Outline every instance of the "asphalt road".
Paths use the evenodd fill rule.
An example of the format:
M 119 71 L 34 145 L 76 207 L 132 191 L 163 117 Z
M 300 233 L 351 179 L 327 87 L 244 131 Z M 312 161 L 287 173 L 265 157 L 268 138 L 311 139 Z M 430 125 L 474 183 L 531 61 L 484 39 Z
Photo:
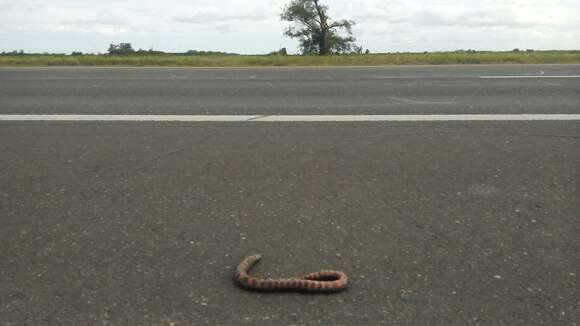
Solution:
M 580 239 L 580 146 L 580 121 L 460 122 L 191 123 L 119 122 L 0 122 L 0 325 L 501 325 L 576 325 L 580 323 Z M 168 72 L 190 76 L 196 74 L 228 76 L 224 92 L 251 88 L 247 78 L 237 83 L 230 78 L 260 70 L 69 69 L 0 70 L 0 113 L 91 113 L 88 103 L 101 101 L 87 81 L 37 81 L 41 76 L 111 74 L 163 77 Z M 303 274 L 325 268 L 344 270 L 351 277 L 350 289 L 337 295 L 263 294 L 240 291 L 232 282 L 233 267 L 246 255 L 260 253 L 265 257 L 256 274 L 275 276 Z M 422 73 L 431 80 L 415 90 L 436 96 L 439 83 L 466 84 L 472 95 L 478 92 L 470 83 L 487 83 L 469 75 L 507 73 L 503 67 L 433 68 L 411 68 L 407 75 Z M 140 106 L 128 106 L 130 93 L 137 102 L 155 98 L 145 92 L 163 84 L 150 80 L 135 83 L 146 87 L 138 91 L 132 80 L 105 87 L 101 110 L 111 113 L 149 113 Z M 540 113 L 578 112 L 578 107 L 557 104 L 578 102 L 577 79 L 534 79 L 530 84 L 559 94 L 553 105 L 531 106 Z M 503 94 L 506 103 L 500 112 L 533 112 L 517 104 L 523 93 L 535 96 L 525 80 L 512 80 L 514 87 L 489 95 L 490 101 Z M 289 80 L 279 82 L 309 92 L 311 101 L 295 96 L 289 96 L 321 114 L 324 88 L 312 89 Z M 371 69 L 329 69 L 329 73 L 352 75 L 352 84 L 385 84 L 365 77 Z M 295 75 L 316 74 L 313 69 L 263 69 L 265 75 Z M 173 112 L 169 94 L 163 94 L 155 113 Z M 549 74 L 576 73 L 567 66 L 537 66 Z M 216 97 L 212 113 L 232 113 Z M 42 107 L 41 97 L 63 105 L 63 109 Z M 438 107 L 414 104 L 407 108 L 425 113 Z M 514 66 L 513 74 L 531 73 L 533 66 Z M 239 103 L 267 103 L 257 96 L 251 101 L 248 96 Z M 202 80 L 199 87 L 216 94 L 208 85 L 215 82 Z M 336 86 L 348 93 L 348 86 L 336 80 Z M 112 94 L 124 94 L 115 107 Z M 393 113 L 386 106 L 371 112 Z M 515 110 L 507 104 L 511 89 Z M 454 112 L 452 104 L 436 110 Z M 336 98 L 353 100 L 337 91 Z M 168 78 L 163 85 L 178 86 Z M 292 114 L 277 106 L 279 114 Z M 394 73 L 404 68 L 384 68 Z M 261 90 L 265 98 L 277 97 Z M 190 85 L 194 95 L 203 93 Z
M 287 114 L 398 114 L 529 113 L 580 113 L 580 78 L 544 78 L 550 76 L 580 76 L 580 65 L 506 65 L 502 66 L 433 66 L 350 68 L 242 68 L 238 69 L 160 68 L 139 69 L 131 68 L 66 68 L 0 69 L 0 114 L 54 114 L 219 114 L 238 115 L 255 114 L 264 115 Z M 538 78 L 508 79 L 481 79 L 480 76 L 521 76 Z

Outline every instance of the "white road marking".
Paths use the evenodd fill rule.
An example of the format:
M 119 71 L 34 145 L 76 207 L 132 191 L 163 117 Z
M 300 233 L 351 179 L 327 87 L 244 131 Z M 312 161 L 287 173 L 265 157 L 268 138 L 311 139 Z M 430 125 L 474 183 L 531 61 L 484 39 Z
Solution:
M 165 122 L 418 122 L 441 121 L 580 121 L 580 114 L 460 114 L 438 115 L 31 115 L 20 115 L 0 114 L 0 121 L 115 121 L 138 122 L 142 121 Z
M 5 78 L 1 79 L 4 81 L 44 81 L 73 80 L 71 81 L 82 80 L 92 81 L 96 80 L 109 81 L 113 80 L 124 81 L 156 80 L 164 81 L 167 80 L 190 80 L 194 81 L 203 80 L 216 80 L 220 81 L 225 80 L 258 80 L 273 79 L 275 78 L 258 77 L 254 76 L 242 77 L 231 76 L 223 77 L 204 77 L 182 76 L 153 77 L 112 77 L 104 76 L 100 77 L 88 76 L 70 77 L 64 76 L 60 77 L 56 76 L 57 77 L 27 77 Z
M 580 78 L 580 75 L 565 75 L 557 76 L 535 75 L 524 75 L 522 76 L 479 76 L 480 79 L 571 79 Z
M 36 115 L 30 114 L 32 115 L 0 115 L 0 121 L 138 121 L 157 121 L 161 122 L 165 121 L 204 122 L 222 121 L 226 122 L 233 121 L 247 121 L 254 118 L 262 117 L 258 115 L 173 115 Z
M 5 78 L 1 80 L 8 81 L 30 81 L 73 80 L 86 80 L 90 81 L 95 80 L 100 80 L 107 81 L 111 80 L 128 81 L 151 80 L 158 80 L 162 81 L 167 80 L 190 80 L 195 81 L 202 80 L 216 80 L 220 81 L 225 80 L 296 80 L 290 77 L 260 76 L 232 76 L 216 77 L 204 76 L 200 77 L 192 76 L 175 76 L 153 77 L 112 77 L 104 76 L 100 77 L 92 76 L 86 76 L 70 77 L 66 76 L 44 77 L 33 77 L 19 76 L 21 77 Z M 440 78 L 444 79 L 461 78 L 475 78 L 477 77 L 447 76 L 381 76 L 351 77 L 346 78 L 329 76 L 303 77 L 300 79 L 305 81 L 318 80 L 366 80 L 397 80 L 420 79 L 433 79 Z
M 291 78 L 270 76 L 266 77 L 262 76 L 228 76 L 218 77 L 204 76 L 200 77 L 194 76 L 166 76 L 156 77 L 152 76 L 146 77 L 119 77 L 103 76 L 99 77 L 95 76 L 81 76 L 73 77 L 65 76 L 43 77 L 25 77 L 4 78 L 5 81 L 21 81 L 36 80 L 40 81 L 63 80 L 111 80 L 128 81 L 151 80 L 157 80 L 161 81 L 168 80 L 190 80 L 194 81 L 203 80 L 218 80 L 216 81 L 229 80 L 294 80 Z M 374 80 L 409 80 L 420 79 L 424 80 L 435 79 L 461 79 L 465 78 L 482 79 L 569 79 L 575 79 L 580 78 L 580 75 L 551 76 L 539 75 L 511 76 L 429 76 L 409 75 L 399 76 L 367 76 L 357 78 L 351 77 L 349 79 L 363 80 L 367 79 Z M 302 80 L 317 80 L 321 79 L 338 80 L 344 80 L 340 77 L 322 76 L 316 77 L 303 77 Z

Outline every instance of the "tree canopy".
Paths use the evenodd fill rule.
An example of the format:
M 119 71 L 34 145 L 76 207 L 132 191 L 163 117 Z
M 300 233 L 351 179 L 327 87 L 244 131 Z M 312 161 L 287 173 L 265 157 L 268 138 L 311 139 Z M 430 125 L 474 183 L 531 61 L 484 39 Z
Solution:
M 355 39 L 352 35 L 352 27 L 356 23 L 351 20 L 342 20 L 332 21 L 328 14 L 328 6 L 321 4 L 319 0 L 292 0 L 285 7 L 281 15 L 282 20 L 294 23 L 286 29 L 285 34 L 292 38 L 298 38 L 300 42 L 300 47 L 303 54 L 314 54 L 325 55 L 345 53 L 360 53 L 362 49 L 354 43 Z
M 109 55 L 122 55 L 131 54 L 135 52 L 131 45 L 131 43 L 121 43 L 119 44 L 110 44 L 108 51 Z

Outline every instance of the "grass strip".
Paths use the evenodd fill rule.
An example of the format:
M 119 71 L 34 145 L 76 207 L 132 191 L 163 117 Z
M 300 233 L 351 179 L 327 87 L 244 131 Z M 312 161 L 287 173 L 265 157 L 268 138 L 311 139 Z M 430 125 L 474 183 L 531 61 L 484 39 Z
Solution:
M 369 65 L 435 65 L 458 64 L 549 64 L 580 63 L 580 51 L 535 51 L 531 52 L 487 52 L 465 53 L 450 52 L 416 53 L 372 54 L 364 55 L 339 55 L 322 57 L 318 56 L 306 56 L 292 55 L 288 56 L 274 55 L 201 55 L 166 54 L 144 55 L 62 55 L 42 54 L 0 55 L 0 66 L 7 67 L 42 66 L 151 66 L 174 67 L 224 67 L 247 66 L 346 66 Z

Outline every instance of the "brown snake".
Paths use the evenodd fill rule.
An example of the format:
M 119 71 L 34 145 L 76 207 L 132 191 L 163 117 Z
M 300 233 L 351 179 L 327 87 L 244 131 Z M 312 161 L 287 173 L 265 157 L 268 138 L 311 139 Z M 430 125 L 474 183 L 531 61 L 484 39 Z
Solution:
M 340 271 L 326 270 L 308 274 L 304 276 L 287 278 L 263 278 L 250 276 L 248 273 L 250 269 L 260 261 L 262 255 L 256 254 L 247 257 L 238 265 L 234 277 L 235 283 L 242 288 L 254 291 L 291 291 L 313 293 L 335 293 L 347 289 L 348 279 L 346 274 Z

